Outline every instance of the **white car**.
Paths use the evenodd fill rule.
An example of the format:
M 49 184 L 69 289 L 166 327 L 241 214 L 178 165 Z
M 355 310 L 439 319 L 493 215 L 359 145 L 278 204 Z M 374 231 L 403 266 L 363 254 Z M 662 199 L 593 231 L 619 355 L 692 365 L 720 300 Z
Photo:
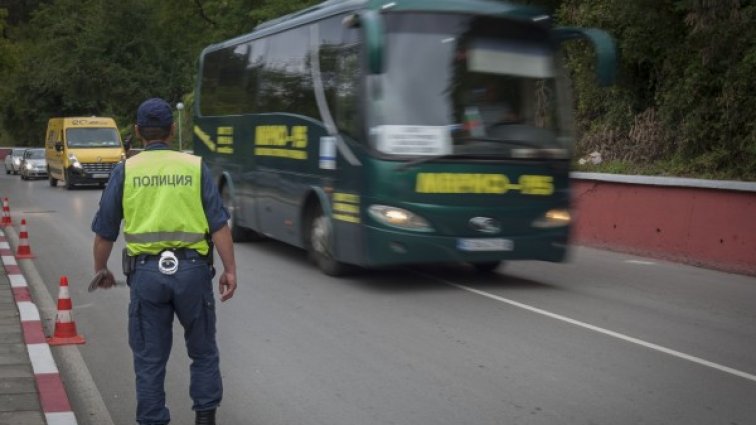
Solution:
M 27 148 L 13 148 L 11 152 L 5 158 L 5 168 L 6 174 L 18 174 L 21 166 L 22 157 L 23 153 Z
M 47 162 L 45 158 L 45 150 L 42 148 L 35 148 L 31 149 L 26 149 L 23 154 L 22 160 L 19 172 L 23 180 L 34 178 L 46 178 L 48 175 L 47 166 Z

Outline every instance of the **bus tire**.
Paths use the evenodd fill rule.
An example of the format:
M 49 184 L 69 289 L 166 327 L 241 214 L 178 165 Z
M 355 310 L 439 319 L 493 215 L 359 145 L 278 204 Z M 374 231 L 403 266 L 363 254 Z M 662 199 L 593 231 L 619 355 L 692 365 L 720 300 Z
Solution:
M 344 263 L 338 261 L 333 257 L 332 240 L 333 239 L 331 222 L 323 212 L 321 207 L 317 206 L 309 216 L 310 218 L 307 229 L 308 233 L 307 244 L 308 256 L 323 273 L 332 276 L 342 276 L 347 274 L 352 271 L 352 267 Z
M 479 262 L 471 263 L 472 265 L 478 273 L 492 273 L 504 262 L 500 261 L 490 261 L 488 262 Z

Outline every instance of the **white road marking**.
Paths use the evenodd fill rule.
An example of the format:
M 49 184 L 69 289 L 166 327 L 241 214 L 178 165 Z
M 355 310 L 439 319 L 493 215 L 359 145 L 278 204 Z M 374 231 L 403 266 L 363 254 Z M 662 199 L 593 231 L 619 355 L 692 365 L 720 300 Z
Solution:
M 538 314 L 558 320 L 638 345 L 695 363 L 746 379 L 751 381 L 756 382 L 756 375 L 751 374 L 697 357 L 674 350 L 652 343 L 617 332 L 606 329 L 573 319 L 525 304 L 466 286 L 444 280 L 435 276 L 422 274 L 420 275 L 438 280 L 448 285 L 497 301 L 504 303 Z
M 13 265 L 17 265 L 17 263 L 14 256 L 1 256 L 2 262 L 7 266 Z
M 8 242 L 0 242 L 0 249 L 10 249 L 10 244 L 9 246 Z
M 654 265 L 657 263 L 656 262 L 640 260 L 625 260 L 625 262 L 630 264 L 649 265 Z

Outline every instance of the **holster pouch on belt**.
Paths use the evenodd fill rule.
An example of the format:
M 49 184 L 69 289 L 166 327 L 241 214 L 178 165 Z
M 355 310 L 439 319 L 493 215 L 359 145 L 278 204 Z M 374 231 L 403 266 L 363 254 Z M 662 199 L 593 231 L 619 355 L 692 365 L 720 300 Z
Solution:
M 131 274 L 134 271 L 136 263 L 136 257 L 130 256 L 128 252 L 127 248 L 123 248 L 122 253 L 122 264 L 123 274 L 127 276 Z
M 207 262 L 210 268 L 211 276 L 211 280 L 215 276 L 216 272 L 214 265 L 214 244 L 211 235 L 208 233 L 206 233 L 205 236 L 209 247 L 207 257 Z

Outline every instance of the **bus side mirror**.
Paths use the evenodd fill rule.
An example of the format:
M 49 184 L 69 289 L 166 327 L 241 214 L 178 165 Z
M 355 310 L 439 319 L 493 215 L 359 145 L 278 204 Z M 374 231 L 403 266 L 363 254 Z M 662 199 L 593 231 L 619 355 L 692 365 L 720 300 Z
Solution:
M 57 152 L 61 152 L 63 150 L 63 146 L 62 142 L 59 141 L 54 143 L 56 144 L 54 145 L 55 149 Z
M 611 36 L 605 31 L 594 28 L 560 27 L 554 30 L 559 41 L 562 42 L 577 39 L 584 39 L 589 41 L 593 44 L 596 54 L 596 72 L 600 86 L 607 86 L 615 83 L 616 77 L 617 51 L 615 44 Z
M 384 32 L 381 15 L 371 10 L 367 10 L 359 14 L 358 22 L 354 22 L 356 19 L 351 20 L 352 25 L 361 27 L 363 31 L 364 42 L 367 58 L 367 62 L 369 73 L 374 74 L 379 74 L 383 73 Z

